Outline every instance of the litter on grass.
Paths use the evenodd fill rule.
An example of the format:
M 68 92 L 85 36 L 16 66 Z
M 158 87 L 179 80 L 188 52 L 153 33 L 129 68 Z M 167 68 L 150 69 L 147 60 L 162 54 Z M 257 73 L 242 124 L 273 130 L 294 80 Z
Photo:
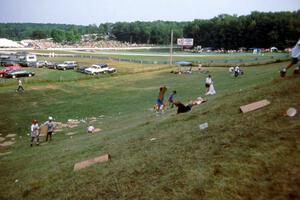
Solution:
M 9 134 L 5 136 L 11 138 L 16 136 L 16 134 Z
M 65 134 L 69 136 L 77 134 L 76 132 L 68 132 L 70 133 L 67 133 Z
M 157 139 L 155 138 L 151 138 L 150 141 L 155 141 Z
M 3 143 L 0 143 L 1 148 L 2 147 L 5 147 L 13 145 L 15 142 L 16 141 L 7 141 Z
M 290 117 L 294 117 L 297 113 L 297 110 L 295 108 L 291 107 L 286 111 L 286 114 L 285 115 Z
M 208 128 L 208 123 L 206 122 L 204 123 L 199 125 L 199 127 L 202 131 L 203 130 Z
M 78 171 L 82 169 L 86 168 L 94 164 L 107 161 L 110 159 L 110 155 L 109 154 L 105 154 L 105 155 L 100 156 L 87 160 L 79 162 L 74 165 L 74 171 Z
M 7 151 L 9 152 L 4 152 L 0 153 L 0 156 L 4 156 L 8 155 L 12 153 L 11 151 Z
M 240 106 L 240 110 L 244 113 L 245 113 L 256 110 L 260 108 L 264 107 L 270 104 L 270 102 L 269 101 L 265 99 L 266 100 L 257 101 L 246 105 Z

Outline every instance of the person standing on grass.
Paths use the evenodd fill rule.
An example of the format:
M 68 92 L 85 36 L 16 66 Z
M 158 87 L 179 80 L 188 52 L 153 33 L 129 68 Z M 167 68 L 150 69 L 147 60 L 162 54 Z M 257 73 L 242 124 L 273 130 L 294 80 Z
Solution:
M 209 88 L 212 83 L 212 79 L 211 75 L 208 75 L 208 76 L 205 81 L 206 93 L 209 91 Z
M 39 132 L 40 130 L 39 125 L 37 120 L 33 120 L 32 122 L 31 129 L 31 143 L 30 145 L 32 148 L 34 140 L 36 140 L 36 145 L 39 145 Z
M 216 93 L 215 89 L 214 88 L 213 81 L 211 75 L 209 75 L 206 79 L 206 88 L 208 85 L 207 92 L 206 91 L 205 95 L 215 95 Z
M 293 65 L 297 64 L 298 60 L 298 58 L 300 55 L 300 38 L 292 50 L 291 55 L 291 61 L 287 66 L 287 67 L 280 70 L 280 75 L 283 77 L 285 77 L 287 70 L 293 66 Z M 299 71 L 300 65 L 295 69 Z
M 54 121 L 53 123 L 53 118 L 50 116 L 49 115 L 48 121 L 47 121 L 43 124 L 47 126 L 47 131 L 46 142 L 48 141 L 48 137 L 49 137 L 49 141 L 53 140 L 52 139 L 52 134 L 54 130 L 55 126 Z
M 166 86 L 161 86 L 159 89 L 159 94 L 157 99 L 156 110 L 158 112 L 163 110 L 164 106 L 164 95 L 167 90 Z
M 21 91 L 24 92 L 23 84 L 21 79 L 18 79 L 18 87 L 16 91 L 19 92 Z

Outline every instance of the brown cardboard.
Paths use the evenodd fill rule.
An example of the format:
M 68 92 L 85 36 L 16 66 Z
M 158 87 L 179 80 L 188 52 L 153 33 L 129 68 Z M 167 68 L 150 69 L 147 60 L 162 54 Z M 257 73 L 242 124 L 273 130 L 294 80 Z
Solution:
M 245 113 L 256 110 L 260 108 L 264 107 L 270 104 L 270 102 L 269 101 L 265 99 L 266 100 L 263 100 L 255 102 L 242 106 L 240 106 L 240 110 L 244 113 Z
M 82 169 L 86 168 L 94 164 L 107 161 L 110 159 L 110 155 L 109 154 L 105 154 L 105 155 L 100 156 L 87 160 L 79 162 L 74 165 L 74 171 L 78 171 Z

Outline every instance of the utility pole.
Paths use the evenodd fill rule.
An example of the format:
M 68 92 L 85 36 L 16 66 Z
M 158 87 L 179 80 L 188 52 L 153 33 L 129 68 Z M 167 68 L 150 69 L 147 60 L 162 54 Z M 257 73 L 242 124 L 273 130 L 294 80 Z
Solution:
M 171 31 L 171 38 L 170 51 L 170 63 L 168 64 L 172 65 L 173 61 L 172 55 L 173 53 L 173 28 Z

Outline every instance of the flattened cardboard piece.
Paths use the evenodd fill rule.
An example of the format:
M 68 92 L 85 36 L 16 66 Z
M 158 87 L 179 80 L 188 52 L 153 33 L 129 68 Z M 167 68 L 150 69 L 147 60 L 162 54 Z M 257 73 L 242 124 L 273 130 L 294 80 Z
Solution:
M 16 134 L 10 134 L 6 135 L 6 137 L 11 138 L 16 136 Z
M 264 107 L 270 104 L 270 102 L 268 100 L 264 99 L 265 100 L 258 101 L 242 106 L 240 106 L 240 110 L 244 113 L 245 113 L 256 110 L 260 108 Z
M 79 162 L 74 165 L 74 171 L 78 171 L 82 169 L 86 168 L 96 163 L 104 162 L 109 160 L 110 159 L 110 155 L 109 154 L 105 154 L 105 155 L 100 156 L 87 160 Z
M 48 131 L 48 126 L 43 124 L 43 125 L 40 126 L 40 136 L 46 136 Z
M 0 146 L 3 147 L 11 146 L 11 145 L 15 144 L 15 141 L 5 141 L 7 142 L 0 143 Z

